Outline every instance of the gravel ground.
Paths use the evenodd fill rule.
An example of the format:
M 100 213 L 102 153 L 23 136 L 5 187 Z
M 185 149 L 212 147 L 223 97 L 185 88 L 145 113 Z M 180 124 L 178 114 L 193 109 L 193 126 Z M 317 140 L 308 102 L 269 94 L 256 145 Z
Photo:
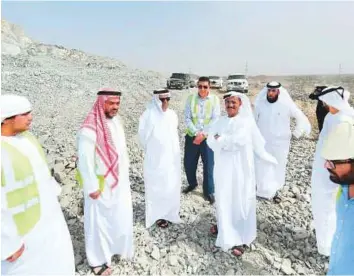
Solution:
M 124 121 L 125 128 L 131 162 L 130 174 L 134 213 L 135 256 L 132 262 L 116 259 L 113 263 L 114 274 L 225 274 L 229 275 L 258 274 L 325 274 L 328 264 L 328 259 L 317 254 L 314 233 L 311 223 L 312 217 L 310 205 L 310 183 L 311 167 L 316 141 L 312 138 L 293 139 L 288 162 L 286 184 L 281 193 L 283 200 L 279 206 L 269 201 L 257 201 L 258 237 L 243 257 L 237 259 L 229 253 L 214 248 L 215 238 L 209 236 L 209 228 L 215 221 L 215 210 L 202 197 L 200 186 L 195 192 L 181 197 L 181 214 L 183 224 L 173 225 L 167 229 L 144 229 L 144 191 L 142 167 L 143 154 L 137 143 L 137 131 L 139 118 L 152 95 L 153 89 L 165 87 L 166 77 L 158 73 L 129 68 L 117 60 L 90 55 L 77 50 L 71 50 L 58 46 L 41 44 L 26 38 L 22 32 L 11 24 L 2 22 L 4 27 L 2 43 L 6 43 L 6 48 L 2 53 L 2 93 L 14 93 L 27 96 L 34 105 L 34 115 L 33 130 L 47 151 L 48 161 L 63 189 L 60 197 L 60 201 L 70 229 L 74 246 L 78 275 L 90 274 L 85 254 L 83 230 L 83 202 L 82 194 L 74 180 L 76 145 L 76 132 L 95 100 L 97 89 L 109 86 L 121 89 L 124 93 L 120 113 Z M 172 90 L 171 107 L 179 114 L 181 150 L 184 146 L 184 134 L 183 109 L 185 101 L 191 90 Z M 299 101 L 307 102 L 308 98 L 302 89 L 308 89 L 319 79 L 295 77 L 287 79 L 293 97 Z M 251 80 L 251 95 L 261 88 L 260 81 Z M 183 174 L 183 186 L 187 185 Z M 201 169 L 198 176 L 202 182 Z M 222 93 L 214 91 L 221 97 Z

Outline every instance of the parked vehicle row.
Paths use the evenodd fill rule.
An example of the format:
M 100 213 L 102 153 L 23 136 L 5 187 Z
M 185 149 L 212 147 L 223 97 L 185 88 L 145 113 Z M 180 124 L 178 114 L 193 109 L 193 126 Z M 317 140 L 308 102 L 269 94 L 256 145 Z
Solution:
M 198 80 L 199 76 L 194 74 L 184 73 L 172 73 L 171 77 L 167 81 L 167 89 L 186 89 L 196 87 Z M 248 93 L 249 85 L 246 76 L 243 74 L 229 74 L 226 80 L 226 91 L 235 91 L 243 93 Z M 220 76 L 209 76 L 210 82 L 210 87 L 216 89 L 223 89 L 225 84 L 223 78 Z

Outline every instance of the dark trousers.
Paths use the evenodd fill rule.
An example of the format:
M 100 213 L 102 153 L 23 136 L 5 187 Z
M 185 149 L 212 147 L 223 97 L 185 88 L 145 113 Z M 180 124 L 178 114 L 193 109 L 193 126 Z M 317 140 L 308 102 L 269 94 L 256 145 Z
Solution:
M 187 135 L 185 137 L 184 165 L 184 166 L 188 182 L 190 187 L 195 187 L 198 185 L 196 175 L 197 167 L 200 155 L 203 163 L 203 193 L 206 198 L 209 195 L 214 194 L 214 181 L 213 177 L 214 161 L 214 154 L 207 144 L 206 139 L 199 145 L 193 144 L 194 137 L 189 137 L 191 136 Z

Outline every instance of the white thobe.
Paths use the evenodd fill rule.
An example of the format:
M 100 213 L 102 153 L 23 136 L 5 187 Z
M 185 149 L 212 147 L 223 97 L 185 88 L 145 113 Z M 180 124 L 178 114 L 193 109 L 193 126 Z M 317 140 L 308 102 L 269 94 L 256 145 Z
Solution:
M 316 147 L 315 155 L 312 167 L 311 186 L 312 207 L 318 252 L 329 257 L 333 237 L 336 227 L 336 200 L 335 200 L 338 184 L 333 183 L 330 179 L 328 170 L 324 167 L 325 161 L 321 156 L 321 152 L 325 138 L 339 123 L 348 117 L 340 111 L 335 114 L 328 113 L 325 118 L 323 128 L 320 134 Z
M 129 175 L 129 158 L 126 145 L 124 130 L 118 116 L 111 119 L 107 120 L 112 139 L 118 153 L 119 177 L 118 185 L 112 190 L 107 180 L 105 182 L 104 190 L 97 199 L 92 199 L 89 194 L 99 189 L 96 173 L 101 174 L 105 171 L 103 163 L 95 152 L 95 147 L 96 139 L 95 134 L 92 130 L 85 128 L 80 130 L 78 137 L 78 168 L 82 176 L 84 192 L 84 213 L 85 243 L 87 259 L 90 266 L 98 266 L 106 263 L 110 266 L 112 255 L 119 255 L 123 258 L 131 259 L 134 253 L 133 234 L 133 219 L 132 202 Z
M 262 143 L 263 139 L 253 119 L 251 120 L 238 116 L 230 118 L 224 116 L 219 119 L 212 125 L 208 136 L 207 143 L 214 152 L 214 171 L 216 212 L 218 231 L 216 246 L 220 247 L 224 250 L 243 244 L 249 245 L 256 237 L 256 181 L 254 163 L 254 153 L 266 163 L 276 163 L 276 159 L 266 152 Z M 217 134 L 221 136 L 217 139 L 213 138 Z
M 255 107 L 255 119 L 260 130 L 266 142 L 266 151 L 268 152 L 277 159 L 278 163 L 275 174 L 276 181 L 272 181 L 271 183 L 259 182 L 259 184 L 265 184 L 263 185 L 257 186 L 257 195 L 261 197 L 272 198 L 276 193 L 276 192 L 284 186 L 285 180 L 287 161 L 290 148 L 290 141 L 292 135 L 290 125 L 290 121 L 293 116 L 296 120 L 296 128 L 294 132 L 294 136 L 299 137 L 305 129 L 309 129 L 309 124 L 308 120 L 301 110 L 292 101 L 285 104 L 279 100 L 271 104 L 270 102 L 264 101 L 260 105 Z M 267 173 L 260 167 L 258 173 L 262 174 Z
M 3 147 L 1 159 L 6 186 L 0 188 L 2 196 L 1 203 L 1 265 L 2 275 L 75 275 L 75 262 L 72 241 L 62 210 L 57 197 L 60 192 L 60 187 L 51 176 L 46 164 L 35 145 L 24 136 L 16 136 L 8 137 L 2 136 L 1 139 L 12 145 L 28 158 L 33 168 L 38 187 L 41 214 L 40 219 L 31 231 L 23 236 L 18 235 L 16 227 L 11 214 L 7 207 L 6 194 L 9 189 L 12 190 L 18 185 L 13 179 L 13 168 L 9 155 Z M 11 263 L 5 260 L 18 250 L 24 243 L 25 249 L 21 256 L 14 262 Z
M 139 127 L 139 139 L 145 153 L 144 162 L 145 203 L 146 207 L 145 223 L 147 228 L 154 224 L 159 219 L 163 219 L 175 223 L 182 222 L 179 215 L 180 207 L 181 173 L 181 161 L 178 130 L 178 118 L 174 110 L 168 109 L 164 112 L 153 107 L 147 109 L 140 118 Z

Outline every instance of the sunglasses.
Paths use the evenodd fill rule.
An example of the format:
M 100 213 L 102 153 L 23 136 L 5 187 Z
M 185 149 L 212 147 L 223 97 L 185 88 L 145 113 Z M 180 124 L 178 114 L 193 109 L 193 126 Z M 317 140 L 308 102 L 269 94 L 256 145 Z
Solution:
M 159 98 L 161 102 L 164 102 L 165 100 L 170 101 L 170 97 L 165 97 L 167 98 Z
M 346 160 L 336 160 L 330 161 L 332 160 L 326 160 L 325 164 L 325 168 L 333 170 L 336 168 L 336 164 L 347 164 L 354 163 L 354 159 L 348 159 Z
M 200 85 L 199 84 L 198 89 L 209 89 L 209 86 L 204 86 Z

